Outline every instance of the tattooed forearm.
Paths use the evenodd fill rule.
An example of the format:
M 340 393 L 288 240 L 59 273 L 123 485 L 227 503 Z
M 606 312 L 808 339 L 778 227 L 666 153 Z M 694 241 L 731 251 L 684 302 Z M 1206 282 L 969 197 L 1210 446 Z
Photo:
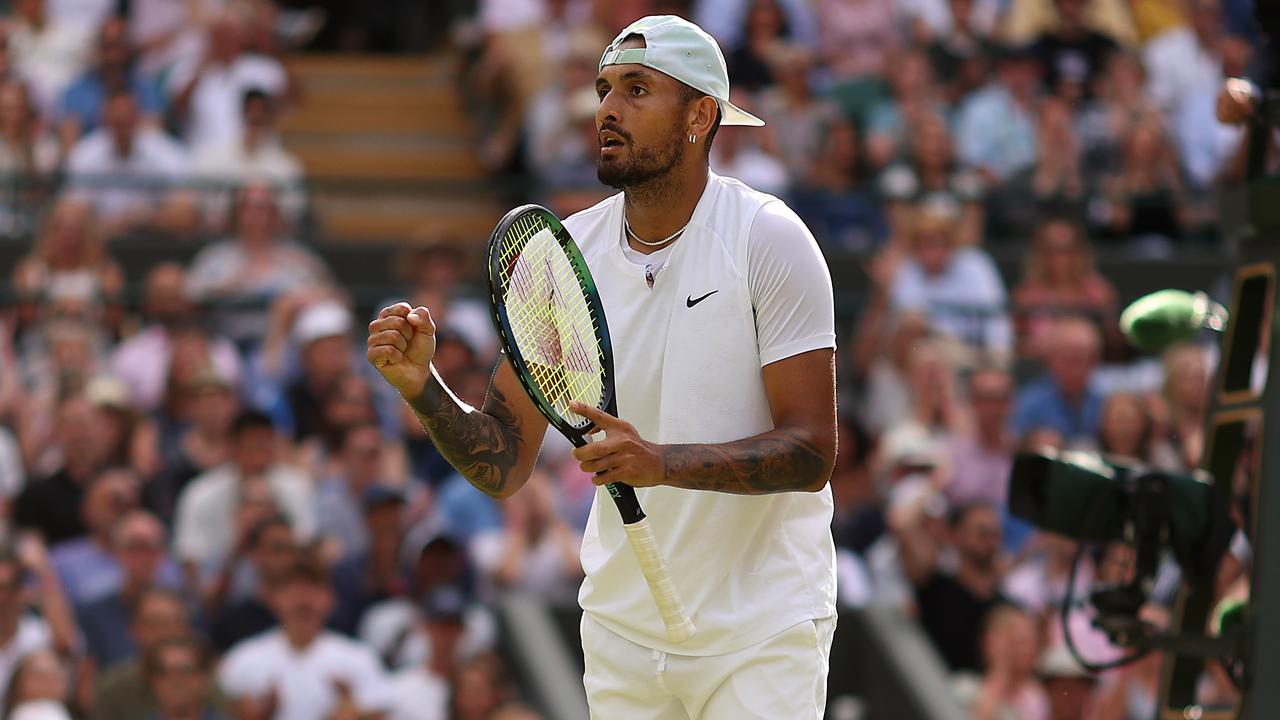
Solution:
M 458 399 L 434 373 L 420 395 L 409 403 L 441 455 L 474 486 L 492 497 L 502 497 L 519 455 L 519 420 L 511 409 L 505 396 L 497 387 L 491 387 L 482 410 L 478 411 Z
M 687 489 L 707 490 L 739 494 L 763 494 L 821 489 L 829 477 L 833 458 L 807 433 L 794 429 L 782 428 L 739 441 L 717 444 L 667 445 L 662 452 L 666 484 Z

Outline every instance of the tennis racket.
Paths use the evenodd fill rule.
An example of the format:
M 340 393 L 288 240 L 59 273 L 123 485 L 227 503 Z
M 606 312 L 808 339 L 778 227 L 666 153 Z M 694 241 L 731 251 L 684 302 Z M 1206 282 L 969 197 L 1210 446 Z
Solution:
M 492 316 L 503 348 L 524 390 L 547 421 L 577 447 L 587 445 L 592 422 L 568 409 L 576 401 L 617 416 L 611 346 L 601 300 L 586 263 L 572 237 L 552 212 L 538 205 L 524 205 L 507 213 L 493 232 L 488 247 L 488 275 Z M 691 638 L 696 631 L 671 581 L 665 562 L 633 488 L 621 482 L 605 485 L 621 515 L 624 528 L 672 642 L 679 643 Z

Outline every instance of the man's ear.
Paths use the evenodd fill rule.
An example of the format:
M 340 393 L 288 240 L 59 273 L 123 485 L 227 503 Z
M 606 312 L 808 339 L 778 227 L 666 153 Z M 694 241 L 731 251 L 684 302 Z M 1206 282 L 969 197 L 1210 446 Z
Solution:
M 690 104 L 690 116 L 689 133 L 695 134 L 700 138 L 706 138 L 710 133 L 718 114 L 718 104 L 715 99 L 709 96 L 704 96 Z

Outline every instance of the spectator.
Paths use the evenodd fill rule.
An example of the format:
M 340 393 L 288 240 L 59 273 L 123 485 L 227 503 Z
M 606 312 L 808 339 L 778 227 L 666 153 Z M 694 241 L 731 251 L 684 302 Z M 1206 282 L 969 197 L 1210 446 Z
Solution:
M 1224 23 L 1222 4 L 1219 0 L 1182 0 L 1179 4 L 1186 23 L 1177 25 L 1150 39 L 1143 48 L 1143 60 L 1148 72 L 1148 84 L 1144 91 L 1165 113 L 1174 113 L 1190 92 L 1195 92 L 1206 86 L 1219 87 L 1224 76 L 1222 70 L 1224 47 L 1229 40 Z
M 77 643 L 78 633 L 73 616 L 67 606 L 55 573 L 50 566 L 43 544 L 37 538 L 26 536 L 18 541 L 16 554 L 8 551 L 0 552 L 0 706 L 8 707 L 7 689 L 14 684 L 12 680 L 19 662 L 36 651 L 51 650 L 61 655 L 69 654 Z
M 1006 307 L 1006 294 L 1003 281 L 994 263 L 984 250 L 974 247 L 960 247 L 958 218 L 950 210 L 930 204 L 918 210 L 912 224 L 909 254 L 898 267 L 888 291 L 891 305 L 897 311 L 927 312 L 932 328 L 956 340 L 998 357 L 1005 357 L 1012 349 L 1012 333 Z
M 1103 184 L 1104 199 L 1091 214 L 1093 222 L 1113 237 L 1139 239 L 1155 237 L 1166 241 L 1180 239 L 1184 227 L 1195 221 L 1184 199 L 1184 184 L 1175 152 L 1161 124 L 1149 119 L 1131 127 L 1124 139 L 1122 165 L 1118 172 Z
M 731 51 L 745 42 L 750 23 L 747 18 L 754 8 L 754 0 L 695 0 L 691 4 L 691 19 L 700 27 L 713 36 L 726 51 Z M 804 0 L 778 0 L 775 5 L 781 13 L 783 21 L 794 41 L 809 47 L 815 46 L 818 32 L 813 9 Z M 624 25 L 634 18 L 628 17 L 615 24 Z
M 133 658 L 138 651 L 129 628 L 130 610 L 162 577 L 161 573 L 166 563 L 166 540 L 164 528 L 156 517 L 144 511 L 134 510 L 122 516 L 111 531 L 111 548 L 120 569 L 120 581 L 118 587 L 108 594 L 79 608 L 76 616 L 84 634 L 88 652 L 100 669 L 107 669 L 118 663 Z
M 995 80 L 965 100 L 959 109 L 956 124 L 957 151 L 962 162 L 980 172 L 988 184 L 997 185 L 1006 181 L 1018 172 L 1032 167 L 1037 160 L 1036 105 L 1040 80 L 1039 66 L 1030 50 L 1024 47 L 1010 47 L 1001 52 Z
M 1103 398 L 1091 386 L 1092 375 L 1099 359 L 1101 343 L 1096 326 L 1082 318 L 1064 318 L 1055 323 L 1046 344 L 1043 361 L 1048 374 L 1021 387 L 1016 399 L 1013 422 L 1014 430 L 1022 434 L 1037 428 L 1049 428 L 1060 434 L 1069 446 L 1096 437 Z
M 578 553 L 582 541 L 581 534 L 569 527 L 556 505 L 556 488 L 545 471 L 535 471 L 526 485 L 528 491 L 502 504 L 504 515 L 504 531 L 479 534 L 471 540 L 470 551 L 477 567 L 497 589 L 512 589 L 535 594 L 546 599 L 568 604 L 576 597 L 576 587 L 582 574 Z
M 377 485 L 383 473 L 383 437 L 378 427 L 370 423 L 362 423 L 339 429 L 339 436 L 331 473 L 318 483 L 316 493 L 317 507 L 316 512 L 318 533 L 328 541 L 337 544 L 339 557 L 347 559 L 364 555 L 369 549 L 369 533 L 364 521 L 361 504 L 367 493 Z
M 449 683 L 457 674 L 460 644 L 465 630 L 463 597 L 447 588 L 428 594 L 420 609 L 422 630 L 430 640 L 431 652 L 427 660 L 419 666 L 401 671 L 391 679 L 395 702 L 387 720 L 445 720 L 449 718 L 450 692 Z
M 1014 716 L 1020 720 L 1051 720 L 1049 696 L 1035 675 L 1039 653 L 1039 632 L 1032 617 L 1024 611 L 1009 605 L 1003 605 L 992 610 L 986 619 L 981 639 L 981 648 L 985 669 L 981 685 L 967 702 L 969 711 L 976 720 L 998 720 Z
M 231 461 L 194 479 L 178 498 L 175 526 L 174 550 L 192 573 L 198 569 L 217 567 L 232 554 L 234 540 L 226 530 L 234 526 L 237 497 L 245 490 L 245 486 L 256 482 L 265 483 L 277 503 L 289 518 L 298 537 L 304 540 L 313 536 L 315 528 L 314 504 L 310 479 L 294 468 L 277 461 L 277 436 L 269 418 L 257 411 L 244 411 L 233 425 Z
M 985 212 L 983 204 L 985 193 L 984 183 L 978 173 L 957 164 L 950 132 L 942 117 L 927 113 L 913 125 L 910 157 L 895 162 L 885 169 L 879 180 L 880 192 L 886 202 L 892 234 L 895 239 L 905 239 L 909 236 L 911 217 L 916 207 L 934 203 L 959 209 L 958 244 L 963 247 L 981 246 L 984 239 Z
M 215 649 L 223 653 L 239 642 L 264 632 L 276 626 L 278 621 L 269 603 L 270 595 L 299 551 L 291 525 L 283 515 L 269 511 L 266 515 L 251 523 L 237 525 L 244 528 L 237 543 L 237 551 L 225 565 L 212 601 L 208 603 L 211 609 L 210 635 Z M 251 588 L 240 597 L 231 597 L 241 557 L 247 560 L 252 573 Z
M 1081 169 L 1081 148 L 1068 102 L 1055 97 L 1042 101 L 1037 124 L 1038 163 L 1030 173 L 1030 187 L 1033 203 L 1028 203 L 1034 211 L 1047 208 L 1082 216 L 1087 202 L 1085 177 Z M 1020 229 L 1015 220 L 1006 223 Z M 1039 219 L 1032 217 L 1031 222 Z
M 771 128 L 754 128 L 749 132 L 743 131 L 741 127 L 727 126 L 714 133 L 715 142 L 710 151 L 711 169 L 718 174 L 738 179 L 761 191 L 777 195 L 787 195 L 792 181 L 781 158 L 777 139 Z M 731 100 L 748 111 L 754 110 L 751 101 L 736 94 Z M 707 141 L 709 146 L 713 140 L 710 135 Z
M 8 79 L 0 81 L 0 170 L 7 185 L 11 185 L 14 204 L 6 210 L 19 215 L 5 219 L 10 228 L 15 231 L 28 230 L 25 226 L 16 224 L 33 208 L 32 204 L 39 199 L 39 180 L 53 173 L 62 162 L 62 153 L 57 140 L 33 106 L 29 90 L 20 80 Z
M 1098 449 L 1104 456 L 1117 462 L 1148 466 L 1152 464 L 1154 427 L 1152 418 L 1143 399 L 1130 393 L 1116 392 L 1108 396 L 1104 402 L 1099 417 Z
M 280 424 L 292 428 L 294 440 L 300 442 L 318 437 L 332 442 L 338 429 L 326 427 L 322 411 L 326 400 L 343 377 L 357 368 L 353 359 L 351 335 L 354 324 L 350 310 L 339 300 L 303 295 L 283 301 L 294 306 L 281 311 L 276 315 L 278 328 L 287 323 L 288 331 L 268 334 L 263 350 L 261 364 L 264 384 L 272 381 L 281 388 L 279 397 L 266 404 L 287 419 Z M 285 357 L 286 344 L 297 350 L 299 371 L 291 374 L 286 367 Z
M 165 379 L 169 378 L 179 334 L 202 333 L 203 320 L 198 308 L 186 291 L 186 272 L 179 263 L 162 261 L 151 268 L 144 283 L 140 314 L 146 323 L 138 332 L 120 343 L 112 354 L 110 365 L 113 375 L 126 382 L 129 387 L 132 404 L 145 412 L 157 409 L 166 390 Z M 228 340 L 211 336 L 207 339 L 210 365 L 208 372 L 216 374 L 225 383 L 235 384 L 241 373 L 241 363 L 235 348 Z
M 804 217 L 820 243 L 829 248 L 864 249 L 876 246 L 886 235 L 885 219 L 871 192 L 870 184 L 867 180 L 865 164 L 860 156 L 858 136 L 853 123 L 838 119 L 827 126 L 810 173 L 793 195 L 792 207 Z
M 118 466 L 107 466 L 89 483 L 84 496 L 81 512 L 87 531 L 85 536 L 59 543 L 51 547 L 51 560 L 70 602 L 77 608 L 107 595 L 118 589 L 120 581 L 120 568 L 112 554 L 111 533 L 118 519 L 126 513 L 137 508 L 140 484 L 135 472 Z
M 90 199 L 108 237 L 136 230 L 179 230 L 189 227 L 190 197 L 174 188 L 189 172 L 189 160 L 181 146 L 157 127 L 140 125 L 137 99 L 126 91 L 117 91 L 106 99 L 103 114 L 103 127 L 90 133 L 76 143 L 68 156 L 67 167 L 71 184 Z
M 1092 98 L 1077 109 L 1076 134 L 1079 141 L 1079 161 L 1085 182 L 1092 186 L 1109 175 L 1118 171 L 1122 164 L 1124 139 L 1134 125 L 1161 118 L 1160 109 L 1144 90 L 1146 72 L 1138 54 L 1118 49 L 1110 55 Z
M 91 39 L 94 29 L 48 12 L 46 0 L 16 0 L 13 5 L 15 15 L 9 34 L 9 43 L 12 49 L 14 72 L 29 86 L 42 115 L 56 117 L 59 102 L 70 85 L 83 71 L 89 62 L 93 44 Z
M 885 439 L 907 426 L 923 431 L 934 441 L 944 443 L 970 432 L 970 419 L 962 403 L 956 380 L 956 372 L 945 342 L 934 337 L 916 343 L 907 362 L 907 380 L 911 395 L 910 413 L 897 423 L 886 428 Z
M 136 67 L 134 50 L 131 46 L 126 21 L 123 17 L 116 16 L 105 21 L 98 30 L 95 66 L 75 80 L 60 99 L 59 118 L 59 134 L 64 147 L 71 147 L 85 132 L 92 132 L 103 122 L 108 98 L 118 94 L 128 94 L 135 98 L 142 123 L 148 126 L 158 125 L 164 113 L 164 98 L 157 86 Z
M 36 477 L 17 497 L 13 513 L 13 522 L 17 527 L 33 529 L 39 532 L 47 543 L 53 544 L 82 537 L 87 531 L 81 511 L 85 488 L 105 464 L 109 449 L 101 431 L 97 426 L 93 406 L 85 396 L 71 396 L 59 403 L 54 441 L 61 459 L 56 469 L 46 477 Z
M 210 186 L 204 188 L 206 221 L 221 230 L 228 219 L 229 198 L 234 190 L 230 187 L 253 181 L 268 182 L 281 192 L 281 213 L 292 224 L 300 218 L 305 200 L 302 194 L 303 169 L 297 159 L 283 147 L 279 137 L 277 99 L 259 88 L 253 88 L 244 93 L 241 104 L 243 130 L 239 136 L 227 142 L 197 146 L 193 150 L 193 174 Z
M 1185 470 L 1198 467 L 1205 444 L 1204 430 L 1210 395 L 1210 376 L 1203 348 L 1190 344 L 1175 346 L 1166 351 L 1163 360 L 1165 378 L 1161 393 L 1164 411 L 1156 448 L 1157 457 L 1162 459 L 1162 465 L 1171 470 Z
M 899 33 L 895 25 L 894 3 L 889 0 L 820 0 L 814 5 L 819 22 L 820 50 L 835 83 L 846 85 L 878 80 L 885 74 L 886 64 L 899 44 Z
M 779 82 L 762 90 L 760 100 L 761 111 L 776 134 L 781 158 L 791 177 L 799 180 L 812 177 L 828 157 L 823 150 L 824 136 L 838 119 L 838 109 L 815 91 L 813 78 L 816 70 L 816 60 L 811 50 L 795 44 L 778 46 L 771 56 L 771 66 Z M 853 156 L 857 158 L 857 148 L 853 148 Z
M 496 655 L 487 654 L 474 657 L 461 665 L 454 679 L 454 686 L 450 698 L 450 720 L 488 720 L 512 695 L 506 673 L 500 660 Z
M 231 12 L 225 12 L 209 23 L 207 45 L 202 57 L 189 56 L 179 61 L 168 76 L 167 85 L 175 111 L 185 121 L 187 142 L 194 148 L 223 146 L 239 141 L 243 133 L 243 99 L 247 91 L 257 88 L 276 98 L 284 98 L 289 92 L 289 79 L 283 66 L 274 58 L 249 52 L 245 48 L 244 29 L 239 19 Z
M 1023 357 L 1041 358 L 1056 323 L 1062 317 L 1077 316 L 1090 320 L 1105 336 L 1116 336 L 1117 297 L 1113 286 L 1095 270 L 1092 251 L 1081 227 L 1065 218 L 1051 217 L 1042 222 L 1037 229 L 1024 269 L 1022 280 L 1013 293 L 1014 310 L 1018 341 L 1018 354 Z M 1123 338 L 1115 337 L 1110 344 L 1116 351 Z
M 948 571 L 939 561 L 945 549 L 930 536 L 921 519 L 923 511 L 918 504 L 907 509 L 901 516 L 890 521 L 901 548 L 903 569 L 915 588 L 920 622 L 952 671 L 978 671 L 980 667 L 980 630 L 990 612 L 1002 602 L 999 586 L 1003 568 L 999 553 L 1001 535 L 999 518 L 992 506 L 978 503 L 952 509 L 946 534 L 949 548 L 954 549 L 957 561 L 954 571 Z
M 884 274 L 874 273 L 874 295 L 863 315 L 855 352 L 855 378 L 863 385 L 862 400 L 859 404 L 858 417 L 871 433 L 878 434 L 909 418 L 914 400 L 908 377 L 911 356 L 917 342 L 929 335 L 928 317 L 918 312 L 893 313 L 893 321 L 886 319 L 891 313 L 887 308 Z
M 1109 56 L 1118 46 L 1109 37 L 1088 27 L 1085 16 L 1087 0 L 1054 0 L 1058 22 L 1039 36 L 1032 47 L 1042 67 L 1044 81 L 1048 90 L 1063 99 L 1070 101 L 1089 95 Z
M 99 720 L 132 720 L 151 717 L 157 706 L 157 693 L 149 681 L 150 673 L 145 665 L 158 649 L 170 643 L 179 642 L 193 631 L 189 610 L 184 599 L 173 591 L 152 587 L 143 591 L 131 605 L 128 628 L 138 653 L 98 674 L 94 686 L 93 717 Z M 210 697 L 206 691 L 196 697 Z
M 400 547 L 403 539 L 407 509 L 405 495 L 391 487 L 375 484 L 366 489 L 360 496 L 362 514 L 356 518 L 366 539 L 365 547 L 359 553 L 350 553 L 337 564 L 334 573 L 334 586 L 337 597 L 337 605 L 330 624 L 334 629 L 349 635 L 355 635 L 365 611 L 376 604 L 404 596 L 408 589 L 408 580 L 402 570 Z
M 743 41 L 727 53 L 726 60 L 736 87 L 751 93 L 757 92 L 775 82 L 772 60 L 774 55 L 790 38 L 790 30 L 785 13 L 775 0 L 751 0 L 745 21 Z
M 934 73 L 944 88 L 944 95 L 950 104 L 958 103 L 981 86 L 986 80 L 989 62 L 998 52 L 991 38 L 998 3 L 981 0 L 949 0 L 945 2 L 919 2 L 920 6 L 935 8 L 944 11 L 931 13 L 924 21 L 930 28 L 931 39 L 926 47 Z
M 235 238 L 207 245 L 193 259 L 187 278 L 187 290 L 192 300 L 211 304 L 214 309 L 214 319 L 220 333 L 235 342 L 243 351 L 261 342 L 268 312 L 267 306 L 275 298 L 303 288 L 313 288 L 328 281 L 328 272 L 322 261 L 302 245 L 278 237 L 283 229 L 275 192 L 269 185 L 251 182 L 238 192 L 235 208 Z
M 1009 426 L 1012 405 L 1013 383 L 1008 373 L 996 367 L 984 366 L 969 375 L 967 397 L 973 416 L 973 433 L 952 438 L 949 449 L 951 478 L 945 490 L 949 501 L 957 506 L 980 502 L 999 508 L 1005 507 L 1015 441 Z
M 67 704 L 71 699 L 71 684 L 67 668 L 57 654 L 47 649 L 39 649 L 23 657 L 14 669 L 6 699 L 4 717 L 10 720 L 71 720 L 72 716 L 67 709 Z
M 866 127 L 867 140 L 866 155 L 871 167 L 878 170 L 895 161 L 907 158 L 912 152 L 916 135 L 929 119 L 947 121 L 948 110 L 936 84 L 926 55 L 921 50 L 907 49 L 896 54 L 887 73 L 892 97 L 875 103 L 865 118 L 859 118 Z
M 1218 95 L 1224 79 L 1246 76 L 1252 54 L 1252 47 L 1239 37 L 1230 37 L 1222 43 L 1221 78 L 1219 83 L 1198 85 L 1185 92 L 1179 105 L 1172 114 L 1171 119 L 1181 162 L 1192 190 L 1205 194 L 1221 182 L 1230 178 L 1234 158 L 1238 164 L 1238 155 L 1244 134 L 1242 128 L 1219 120 L 1217 113 Z
M 159 643 L 145 655 L 145 676 L 147 689 L 155 698 L 154 720 L 227 720 L 225 716 L 218 711 L 210 696 L 212 685 L 210 662 L 207 653 L 197 638 L 189 635 L 166 640 Z
M 136 412 L 129 402 L 127 387 L 120 380 L 108 375 L 98 375 L 89 380 L 85 388 L 85 393 L 95 408 L 95 421 L 103 435 L 107 453 L 105 462 L 132 468 L 140 477 L 151 478 L 159 471 L 161 463 L 156 428 L 150 420 Z
M 107 253 L 91 204 L 82 199 L 64 195 L 53 202 L 41 224 L 33 251 L 14 265 L 12 277 L 18 303 L 15 329 L 20 333 L 37 322 L 40 303 L 56 299 L 72 299 L 85 304 L 101 304 L 104 318 L 119 309 L 124 285 L 123 272 Z
M 415 247 L 396 261 L 394 270 L 404 286 L 404 296 L 411 304 L 432 308 L 432 317 L 437 326 L 458 334 L 463 340 L 456 349 L 467 350 L 484 361 L 496 355 L 498 348 L 487 304 L 479 300 L 468 285 L 471 253 L 466 238 L 435 230 L 427 230 L 415 239 Z
M 358 717 L 387 712 L 393 701 L 392 689 L 376 656 L 365 646 L 324 629 L 325 620 L 333 609 L 334 597 L 328 580 L 318 562 L 300 557 L 292 563 L 269 593 L 270 603 L 280 620 L 280 628 L 245 640 L 231 649 L 221 662 L 218 672 L 219 685 L 243 714 L 245 708 L 261 705 L 270 695 L 280 717 L 321 718 L 339 710 Z

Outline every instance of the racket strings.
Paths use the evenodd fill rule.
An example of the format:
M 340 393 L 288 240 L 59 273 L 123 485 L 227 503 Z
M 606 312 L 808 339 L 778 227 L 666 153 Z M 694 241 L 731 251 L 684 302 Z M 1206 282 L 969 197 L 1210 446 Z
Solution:
M 568 409 L 569 402 L 574 401 L 598 407 L 603 396 L 604 372 L 597 341 L 598 319 L 586 299 L 583 286 L 571 262 L 551 229 L 537 217 L 518 218 L 504 236 L 499 255 L 500 287 L 515 345 L 525 362 L 534 383 L 554 410 L 574 427 L 585 427 L 589 421 Z

